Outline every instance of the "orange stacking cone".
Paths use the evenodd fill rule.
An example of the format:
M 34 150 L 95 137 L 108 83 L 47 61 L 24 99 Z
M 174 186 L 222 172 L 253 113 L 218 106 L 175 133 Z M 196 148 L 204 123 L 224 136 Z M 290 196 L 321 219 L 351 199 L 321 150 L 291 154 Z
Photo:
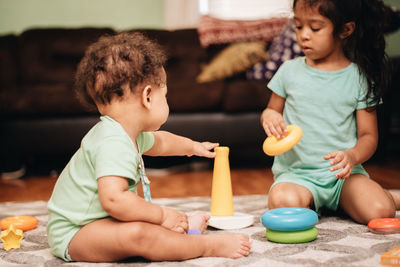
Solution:
M 230 172 L 229 159 L 229 147 L 215 147 L 216 156 L 214 162 L 213 179 L 212 183 L 211 206 L 211 216 L 233 216 L 234 211 L 233 206 L 232 189 Z

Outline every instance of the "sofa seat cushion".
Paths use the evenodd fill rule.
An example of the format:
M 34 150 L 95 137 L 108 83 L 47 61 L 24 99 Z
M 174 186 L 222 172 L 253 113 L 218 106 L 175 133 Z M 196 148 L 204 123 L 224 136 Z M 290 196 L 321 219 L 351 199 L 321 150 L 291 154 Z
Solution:
M 81 115 L 91 113 L 84 109 L 75 96 L 74 92 L 71 89 L 73 84 L 67 83 L 52 83 L 48 84 L 35 84 L 22 86 L 17 90 L 9 90 L 5 92 L 0 92 L 0 112 L 1 116 L 14 117 L 37 117 L 41 116 L 48 117 L 71 115 Z M 96 114 L 93 111 L 92 114 Z

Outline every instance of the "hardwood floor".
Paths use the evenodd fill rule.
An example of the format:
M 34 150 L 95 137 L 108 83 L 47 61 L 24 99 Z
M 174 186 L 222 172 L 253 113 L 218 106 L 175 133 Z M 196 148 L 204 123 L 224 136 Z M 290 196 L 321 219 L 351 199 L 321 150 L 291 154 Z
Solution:
M 202 196 L 210 196 L 212 183 L 212 169 L 207 170 L 168 172 L 149 171 L 148 175 L 151 181 L 152 198 Z M 10 180 L 0 179 L 0 202 L 15 201 L 24 201 L 47 200 L 50 198 L 52 190 L 57 180 L 56 176 L 52 177 L 46 176 L 30 176 L 19 179 Z M 244 168 L 241 169 L 231 168 L 231 177 L 233 193 L 235 195 L 266 194 L 268 191 L 273 181 L 272 173 L 270 168 L 254 168 L 250 169 Z M 366 164 L 365 167 L 372 178 L 381 184 L 384 188 L 391 189 L 400 189 L 400 158 L 395 160 L 390 160 L 380 163 L 374 163 Z M 142 194 L 140 185 L 138 187 L 139 194 Z

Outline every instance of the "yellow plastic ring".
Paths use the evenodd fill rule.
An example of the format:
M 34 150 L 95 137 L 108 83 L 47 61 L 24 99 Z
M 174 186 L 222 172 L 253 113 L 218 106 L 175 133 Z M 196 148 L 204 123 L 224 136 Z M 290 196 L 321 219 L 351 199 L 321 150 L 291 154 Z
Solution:
M 19 229 L 23 231 L 28 231 L 36 228 L 38 224 L 38 220 L 35 217 L 31 216 L 14 216 L 12 217 L 7 217 L 1 220 L 0 222 L 0 226 L 2 230 L 4 230 L 8 229 L 11 224 L 13 225 L 15 229 Z
M 278 155 L 283 153 L 291 149 L 299 142 L 302 137 L 302 131 L 300 127 L 296 125 L 288 125 L 287 128 L 288 131 L 285 133 L 285 137 L 281 139 L 277 139 L 275 136 L 271 136 L 267 137 L 263 144 L 263 150 L 267 155 L 272 156 Z

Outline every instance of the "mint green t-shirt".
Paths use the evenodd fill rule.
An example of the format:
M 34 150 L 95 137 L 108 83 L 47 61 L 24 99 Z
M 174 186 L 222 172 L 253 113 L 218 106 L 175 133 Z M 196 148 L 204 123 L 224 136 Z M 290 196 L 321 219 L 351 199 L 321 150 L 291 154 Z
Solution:
M 108 116 L 102 116 L 100 121 L 84 137 L 78 150 L 73 156 L 60 175 L 55 186 L 51 197 L 48 203 L 49 217 L 49 222 L 47 228 L 49 238 L 49 242 L 52 247 L 53 252 L 57 250 L 56 246 L 64 246 L 56 255 L 63 258 L 63 251 L 68 244 L 63 239 L 66 234 L 61 228 L 65 228 L 65 231 L 69 231 L 66 225 L 75 226 L 83 226 L 95 220 L 109 216 L 102 207 L 99 199 L 97 185 L 97 179 L 106 176 L 118 176 L 127 178 L 129 182 L 129 190 L 136 192 L 137 186 L 140 180 L 139 165 L 142 153 L 150 149 L 154 143 L 154 137 L 152 133 L 148 132 L 143 132 L 139 134 L 136 140 L 139 150 L 139 152 L 131 139 L 120 124 Z
M 307 177 L 313 179 L 318 183 L 326 177 L 335 175 L 328 170 L 331 166 L 329 160 L 324 160 L 324 156 L 330 152 L 349 149 L 355 145 L 357 141 L 356 110 L 367 108 L 365 99 L 367 87 L 366 80 L 360 73 L 356 65 L 352 63 L 346 68 L 336 71 L 322 71 L 308 66 L 305 62 L 305 57 L 300 57 L 293 60 L 287 61 L 281 66 L 268 85 L 271 90 L 285 99 L 283 115 L 286 125 L 295 124 L 301 127 L 303 131 L 303 136 L 297 145 L 289 151 L 275 157 L 272 169 L 275 179 L 298 177 Z M 360 164 L 353 168 L 353 173 L 366 173 Z

